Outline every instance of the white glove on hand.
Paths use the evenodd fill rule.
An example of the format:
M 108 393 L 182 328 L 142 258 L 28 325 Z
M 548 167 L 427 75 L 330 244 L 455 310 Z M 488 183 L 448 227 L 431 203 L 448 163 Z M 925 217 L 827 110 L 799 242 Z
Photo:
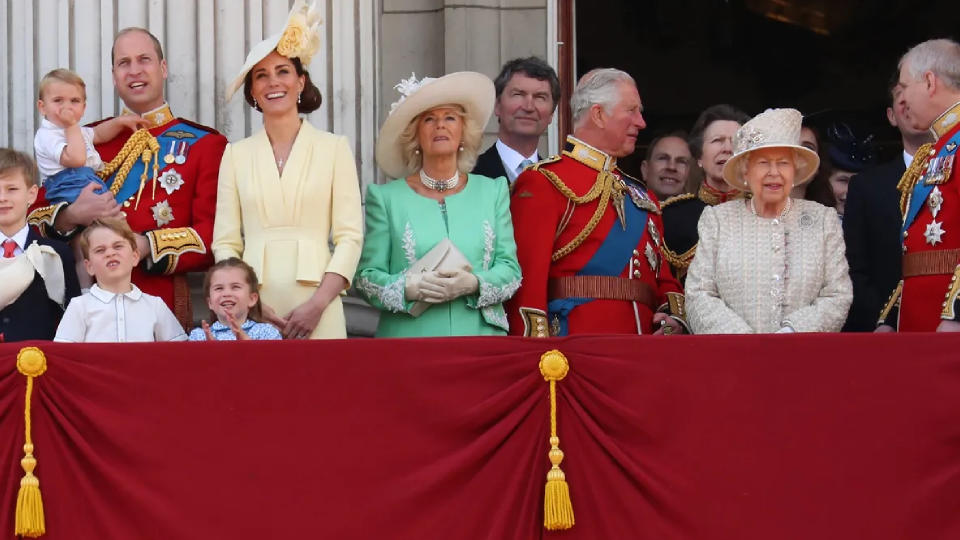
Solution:
M 408 273 L 405 278 L 404 292 L 406 301 L 420 301 L 425 299 L 424 297 L 422 288 L 423 278 L 426 275 L 436 275 L 436 272 L 417 272 L 415 273 Z
M 420 291 L 425 302 L 436 304 L 447 302 L 459 297 L 476 292 L 479 286 L 478 278 L 470 272 L 463 270 L 446 272 L 434 272 L 424 275 L 420 284 Z

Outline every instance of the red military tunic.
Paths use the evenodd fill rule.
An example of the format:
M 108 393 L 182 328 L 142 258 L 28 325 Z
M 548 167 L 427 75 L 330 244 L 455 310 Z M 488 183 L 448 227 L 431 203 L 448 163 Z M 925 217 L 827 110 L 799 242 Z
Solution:
M 903 235 L 903 278 L 881 314 L 880 322 L 896 327 L 901 331 L 935 331 L 941 320 L 960 321 L 960 304 L 957 299 L 960 288 L 960 168 L 956 162 L 960 140 L 960 103 L 957 103 L 939 117 L 931 127 L 937 139 L 935 144 L 922 146 L 898 187 L 907 196 L 901 201 L 904 218 Z
M 205 270 L 213 261 L 210 249 L 216 205 L 217 183 L 220 163 L 227 139 L 211 128 L 173 117 L 168 106 L 164 106 L 142 116 L 153 123 L 149 130 L 159 143 L 159 152 L 147 167 L 147 175 L 141 192 L 140 188 L 143 165 L 139 159 L 126 177 L 116 197 L 132 230 L 146 236 L 151 248 L 142 264 L 133 270 L 133 282 L 145 292 L 162 298 L 185 326 L 192 324 L 192 310 L 185 272 Z M 39 228 L 44 235 L 58 236 L 53 226 L 57 213 L 66 203 L 36 208 L 30 215 L 30 222 Z M 119 153 L 132 134 L 128 131 L 111 140 L 95 147 L 106 164 Z M 118 176 L 115 172 L 105 180 L 110 187 Z M 158 164 L 158 175 L 153 177 L 153 164 Z M 37 205 L 47 204 L 41 195 Z M 136 199 L 139 190 L 140 196 L 139 205 Z
M 683 294 L 662 255 L 662 224 L 658 203 L 640 181 L 630 178 L 617 169 L 613 158 L 573 137 L 569 137 L 562 156 L 541 162 L 521 174 L 514 185 L 511 206 L 518 257 L 523 277 L 521 288 L 507 305 L 511 334 L 532 336 L 563 335 L 579 333 L 601 333 L 648 334 L 654 331 L 652 320 L 655 311 L 668 312 L 683 323 Z M 623 198 L 624 223 L 617 210 L 617 193 Z M 609 196 L 602 210 L 597 211 L 605 190 Z

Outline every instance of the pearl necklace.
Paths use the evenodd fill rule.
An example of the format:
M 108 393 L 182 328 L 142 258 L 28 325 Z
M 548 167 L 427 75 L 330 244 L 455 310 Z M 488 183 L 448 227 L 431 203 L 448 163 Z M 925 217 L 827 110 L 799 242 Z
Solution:
M 786 204 L 784 208 L 781 212 L 777 219 L 782 220 L 787 213 L 791 209 L 792 203 L 792 198 L 788 197 Z M 749 208 L 751 212 L 754 216 L 760 217 L 755 207 L 754 198 L 751 198 L 749 204 Z
M 441 192 L 455 188 L 459 184 L 460 178 L 460 174 L 458 170 L 451 178 L 444 180 L 436 180 L 426 174 L 422 168 L 421 168 L 419 172 L 421 183 L 428 188 Z

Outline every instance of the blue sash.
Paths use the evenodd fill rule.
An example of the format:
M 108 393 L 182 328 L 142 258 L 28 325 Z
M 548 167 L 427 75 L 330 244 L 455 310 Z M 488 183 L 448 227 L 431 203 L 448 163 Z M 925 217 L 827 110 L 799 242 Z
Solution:
M 181 165 L 173 164 L 167 165 L 162 158 L 170 152 L 171 144 L 175 145 L 173 154 L 176 155 L 183 142 L 187 142 L 187 147 L 183 154 L 189 159 L 190 147 L 209 133 L 185 123 L 177 122 L 172 124 L 161 134 L 156 137 L 160 147 L 159 155 L 155 156 L 147 165 L 147 183 L 153 178 L 153 172 L 154 160 L 157 160 L 159 176 L 166 167 L 175 169 Z M 138 158 L 130 170 L 122 187 L 116 195 L 117 202 L 122 202 L 136 195 L 139 189 L 141 176 L 144 171 L 144 163 Z M 108 178 L 107 185 L 112 185 L 116 172 Z M 145 185 L 144 192 L 148 193 L 149 185 Z M 166 135 L 173 132 L 178 136 L 172 136 Z
M 576 275 L 603 276 L 619 276 L 629 262 L 630 256 L 645 232 L 647 224 L 647 212 L 639 208 L 627 198 L 624 205 L 626 228 L 621 227 L 618 217 L 614 222 L 605 239 L 591 258 Z M 568 336 L 568 315 L 576 307 L 595 300 L 592 298 L 571 297 L 561 299 L 549 300 L 547 308 L 549 321 L 558 320 L 560 324 L 558 336 Z M 627 254 L 626 261 L 623 254 Z

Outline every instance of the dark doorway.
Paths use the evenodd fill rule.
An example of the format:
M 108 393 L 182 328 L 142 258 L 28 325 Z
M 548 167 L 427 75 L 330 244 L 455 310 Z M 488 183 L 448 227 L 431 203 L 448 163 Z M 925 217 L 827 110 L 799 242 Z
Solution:
M 899 57 L 913 44 L 935 37 L 956 37 L 960 29 L 960 4 L 946 1 L 868 0 L 853 1 L 813 0 L 598 0 L 576 2 L 576 76 L 596 67 L 619 67 L 635 77 L 646 109 L 647 130 L 642 133 L 636 154 L 622 163 L 627 172 L 637 173 L 647 142 L 658 133 L 675 129 L 689 129 L 702 109 L 716 103 L 731 103 L 752 115 L 770 107 L 796 107 L 821 127 L 837 119 L 847 120 L 868 133 L 874 133 L 881 144 L 881 157 L 886 158 L 899 151 L 899 134 L 886 122 L 885 109 L 889 102 L 888 85 Z

